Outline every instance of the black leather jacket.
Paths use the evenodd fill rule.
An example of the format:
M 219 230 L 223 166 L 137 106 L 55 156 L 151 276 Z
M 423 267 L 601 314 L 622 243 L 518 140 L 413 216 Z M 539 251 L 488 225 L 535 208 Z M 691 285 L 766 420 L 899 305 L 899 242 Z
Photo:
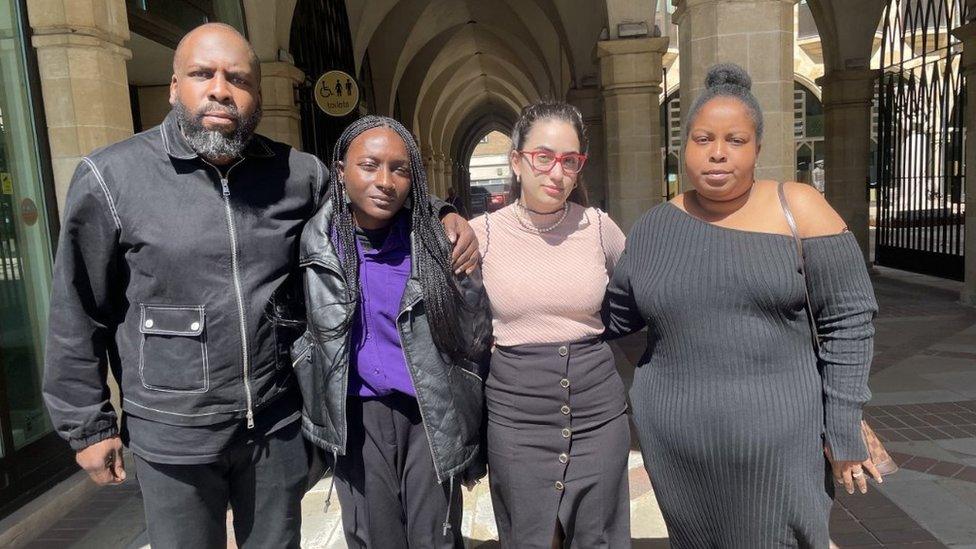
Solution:
M 333 207 L 329 200 L 307 224 L 301 237 L 299 266 L 303 267 L 308 329 L 292 348 L 294 370 L 303 398 L 302 428 L 305 436 L 316 445 L 337 454 L 345 455 L 347 439 L 346 406 L 349 373 L 350 327 L 346 321 L 354 313 L 357 303 L 345 303 L 346 284 L 337 253 L 329 237 Z M 397 326 L 408 369 L 413 381 L 439 483 L 454 477 L 476 478 L 484 474 L 483 420 L 485 360 L 453 364 L 435 348 L 424 308 L 422 292 L 415 265 L 402 297 Z M 469 356 L 485 358 L 491 341 L 491 319 L 487 296 L 481 283 L 480 270 L 458 281 L 468 309 L 459 320 L 469 339 L 472 351 Z
M 292 385 L 289 349 L 302 330 L 274 322 L 291 300 L 282 293 L 297 276 L 298 239 L 305 223 L 313 214 L 328 179 L 325 167 L 313 156 L 255 135 L 240 161 L 222 172 L 199 157 L 188 145 L 172 112 L 162 125 L 95 152 L 81 161 L 68 192 L 54 271 L 44 387 L 45 398 L 56 430 L 78 450 L 119 432 L 105 379 L 110 363 L 121 388 L 124 412 L 169 425 L 198 426 L 251 417 Z

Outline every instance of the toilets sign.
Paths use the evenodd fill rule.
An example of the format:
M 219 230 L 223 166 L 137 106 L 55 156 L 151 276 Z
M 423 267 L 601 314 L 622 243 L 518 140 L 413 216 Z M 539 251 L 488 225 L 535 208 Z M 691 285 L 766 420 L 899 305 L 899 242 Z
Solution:
M 324 73 L 317 81 L 314 90 L 315 100 L 320 109 L 329 116 L 338 117 L 346 116 L 357 107 L 359 100 L 359 88 L 355 79 L 345 72 L 335 70 Z

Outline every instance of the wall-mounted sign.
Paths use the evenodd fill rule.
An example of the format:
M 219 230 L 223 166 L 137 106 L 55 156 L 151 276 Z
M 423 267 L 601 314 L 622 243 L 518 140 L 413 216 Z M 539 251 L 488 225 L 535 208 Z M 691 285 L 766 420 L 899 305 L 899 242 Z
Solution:
M 0 184 L 2 184 L 2 193 L 4 194 L 13 195 L 13 188 L 11 176 L 8 172 L 0 172 Z
M 314 95 L 316 103 L 325 114 L 335 117 L 342 117 L 348 115 L 357 107 L 359 100 L 359 88 L 355 79 L 343 71 L 334 70 L 325 73 L 318 80 L 314 88 Z
M 38 219 L 38 210 L 34 201 L 29 198 L 26 198 L 22 200 L 20 207 L 20 212 L 23 223 L 28 226 L 34 225 Z

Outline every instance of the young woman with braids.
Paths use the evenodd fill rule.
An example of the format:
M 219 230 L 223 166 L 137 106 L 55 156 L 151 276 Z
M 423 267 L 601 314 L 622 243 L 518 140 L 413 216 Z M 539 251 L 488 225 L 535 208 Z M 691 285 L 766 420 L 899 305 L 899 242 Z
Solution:
M 587 135 L 578 109 L 561 102 L 543 102 L 526 107 L 514 127 L 511 154 L 513 204 L 470 221 L 481 247 L 484 282 L 490 299 L 496 339 L 486 391 L 488 407 L 488 449 L 492 498 L 501 547 L 610 547 L 616 549 L 630 546 L 629 497 L 626 470 L 630 439 L 623 383 L 618 375 L 611 349 L 599 338 L 604 330 L 600 314 L 608 279 L 624 246 L 624 237 L 617 225 L 601 210 L 588 207 L 580 174 L 586 159 Z
M 423 547 L 462 547 L 460 528 L 461 507 L 458 483 L 470 483 L 485 473 L 482 439 L 483 371 L 479 366 L 491 338 L 490 313 L 478 270 L 457 279 L 451 264 L 451 245 L 428 197 L 428 186 L 419 151 L 410 133 L 396 120 L 369 115 L 349 125 L 334 147 L 330 195 L 302 233 L 300 264 L 304 270 L 308 330 L 295 349 L 295 370 L 304 398 L 303 431 L 312 442 L 336 455 L 335 474 L 347 543 L 354 548 Z

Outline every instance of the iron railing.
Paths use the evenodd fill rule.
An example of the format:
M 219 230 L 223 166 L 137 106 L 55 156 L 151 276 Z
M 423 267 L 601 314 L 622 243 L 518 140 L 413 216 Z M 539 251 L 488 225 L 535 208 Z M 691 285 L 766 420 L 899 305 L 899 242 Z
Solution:
M 960 280 L 963 276 L 964 224 L 964 144 L 965 82 L 960 68 L 961 46 L 950 31 L 965 20 L 965 0 L 890 0 L 884 15 L 880 56 L 881 62 L 877 87 L 878 121 L 878 192 L 875 260 L 878 264 Z

